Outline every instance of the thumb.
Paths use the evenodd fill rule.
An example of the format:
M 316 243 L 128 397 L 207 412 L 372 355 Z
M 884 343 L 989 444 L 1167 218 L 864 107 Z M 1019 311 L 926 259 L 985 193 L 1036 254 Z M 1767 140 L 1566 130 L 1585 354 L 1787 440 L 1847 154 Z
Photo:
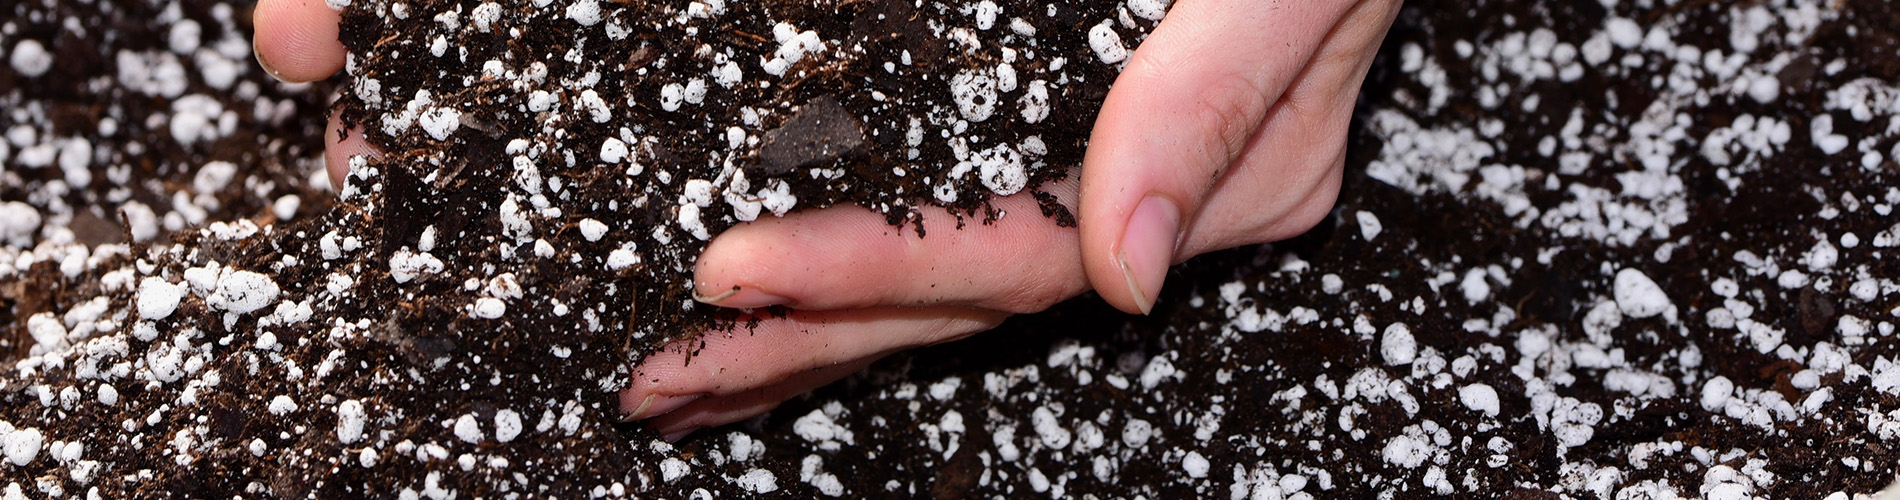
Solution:
M 1082 260 L 1091 285 L 1107 302 L 1127 312 L 1146 314 L 1152 309 L 1169 266 L 1186 256 L 1177 255 L 1185 221 L 1192 221 L 1208 193 L 1259 130 L 1270 109 L 1313 56 L 1330 29 L 1354 3 L 1333 1 L 1285 5 L 1257 0 L 1180 0 L 1130 59 L 1105 100 L 1091 136 L 1082 171 L 1079 226 Z
M 330 8 L 324 0 L 260 0 L 253 11 L 253 20 L 256 30 L 253 38 L 254 52 L 259 64 L 272 76 L 287 82 L 309 82 L 326 78 L 344 68 L 347 50 L 338 39 L 340 16 L 339 12 Z

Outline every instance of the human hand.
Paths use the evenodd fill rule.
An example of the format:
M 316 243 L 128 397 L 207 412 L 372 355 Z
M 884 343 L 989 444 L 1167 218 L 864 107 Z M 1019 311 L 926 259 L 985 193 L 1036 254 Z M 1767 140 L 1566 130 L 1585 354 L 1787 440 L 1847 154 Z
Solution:
M 1040 207 L 1027 196 L 997 202 L 996 207 L 1016 214 L 990 225 L 934 233 L 925 247 L 912 232 L 898 230 L 867 209 L 845 207 L 764 220 L 750 226 L 754 234 L 784 236 L 788 239 L 755 243 L 799 245 L 800 253 L 830 257 L 829 261 L 803 260 L 806 265 L 868 272 L 848 265 L 855 259 L 877 257 L 883 263 L 910 272 L 937 262 L 943 266 L 936 277 L 914 273 L 900 285 L 918 285 L 917 289 L 858 290 L 860 297 L 811 295 L 790 317 L 767 320 L 757 332 L 708 333 L 703 351 L 693 352 L 694 363 L 685 363 L 687 345 L 673 346 L 645 362 L 640 374 L 662 380 L 695 380 L 703 386 L 667 385 L 672 397 L 642 390 L 639 383 L 623 394 L 622 413 L 640 410 L 652 416 L 685 406 L 703 394 L 716 396 L 677 414 L 683 420 L 656 422 L 655 428 L 677 439 L 685 427 L 728 422 L 769 410 L 790 395 L 801 393 L 857 371 L 883 353 L 955 338 L 994 327 L 1011 313 L 1039 310 L 1082 291 L 1085 283 L 1072 257 L 1077 254 L 1074 229 L 1062 229 L 1037 214 Z M 321 0 L 261 0 L 254 14 L 255 52 L 266 71 L 283 81 L 302 82 L 327 78 L 343 68 L 346 50 L 337 39 L 340 16 Z M 333 183 L 342 186 L 350 156 L 379 153 L 355 129 L 339 140 L 343 125 L 334 115 L 327 126 L 326 164 Z M 978 282 L 961 269 L 996 265 L 985 259 L 1047 253 L 1064 256 L 1058 269 L 1035 269 L 1046 264 L 1036 259 L 1017 259 L 1009 275 L 1047 281 L 1018 281 L 1013 288 L 1041 295 L 1007 297 L 991 289 L 1010 281 L 992 275 Z M 1048 187 L 1067 205 L 1075 205 L 1075 180 Z M 947 213 L 937 212 L 925 217 L 927 226 L 947 228 L 957 224 Z M 967 283 L 964 306 L 951 305 L 950 283 Z M 918 296 L 939 306 L 918 308 L 892 301 L 901 296 Z M 907 247 L 936 253 L 915 252 L 907 262 L 890 258 Z M 720 238 L 715 245 L 748 245 L 744 236 Z M 843 281 L 867 279 L 865 274 L 833 273 Z M 927 293 L 934 282 L 946 284 L 939 294 Z M 724 303 L 758 299 L 732 295 Z M 731 371 L 725 367 L 757 368 Z M 838 289 L 844 281 L 826 285 Z
M 1091 288 L 1122 311 L 1146 314 L 1152 309 L 1169 266 L 1201 253 L 1291 237 L 1313 227 L 1330 211 L 1339 189 L 1347 130 L 1360 85 L 1401 3 L 1394 0 L 1335 1 L 1292 4 L 1254 0 L 1181 0 L 1129 60 L 1100 111 L 1078 186 L 1069 181 L 1048 188 L 1069 207 L 1079 198 L 1079 229 L 1061 228 L 1038 214 L 1027 194 L 998 199 L 996 205 L 1011 214 L 995 225 L 948 230 L 955 222 L 939 211 L 926 215 L 927 239 L 890 226 L 866 209 L 841 206 L 740 225 L 718 236 L 698 259 L 695 278 L 702 302 L 741 309 L 785 304 L 796 311 L 788 318 L 764 318 L 754 330 L 709 333 L 705 340 L 676 344 L 643 360 L 620 400 L 631 419 L 646 419 L 668 439 L 761 414 L 791 397 L 841 378 L 892 352 L 966 337 L 992 327 L 1011 313 L 1035 312 Z
M 675 439 L 695 429 L 737 421 L 767 411 L 786 399 L 841 378 L 892 352 L 961 338 L 994 327 L 1010 314 L 1039 311 L 1090 288 L 1125 312 L 1149 312 L 1170 265 L 1207 251 L 1281 239 L 1303 232 L 1326 215 L 1337 193 L 1346 129 L 1359 85 L 1399 4 L 1392 0 L 1337 1 L 1291 7 L 1248 0 L 1183 0 L 1132 56 L 1100 112 L 1078 188 L 1074 180 L 1047 187 L 1068 207 L 1080 203 L 1080 230 L 1056 227 L 1025 194 L 998 200 L 996 207 L 1016 215 L 991 224 L 937 232 L 922 240 L 862 208 L 838 207 L 740 225 L 717 238 L 699 259 L 696 280 L 706 303 L 730 307 L 794 306 L 791 316 L 765 319 L 752 331 L 711 333 L 703 340 L 673 345 L 643 361 L 621 399 L 621 410 Z M 346 51 L 337 39 L 338 15 L 320 0 L 260 0 L 255 13 L 255 51 L 266 70 L 285 82 L 324 79 L 342 68 Z M 350 156 L 377 153 L 356 131 L 341 139 L 341 122 L 333 116 L 326 135 L 326 163 L 333 182 L 340 186 Z M 951 228 L 956 221 L 941 212 L 925 216 L 926 227 Z

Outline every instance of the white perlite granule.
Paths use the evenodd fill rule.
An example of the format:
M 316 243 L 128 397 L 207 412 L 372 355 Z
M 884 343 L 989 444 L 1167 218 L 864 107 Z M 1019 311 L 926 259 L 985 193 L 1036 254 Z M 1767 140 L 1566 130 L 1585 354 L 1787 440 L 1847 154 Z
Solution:
M 584 26 L 591 26 L 600 22 L 602 14 L 599 4 L 594 0 L 579 0 L 569 5 L 565 10 L 566 17 Z
M 281 416 L 297 410 L 298 406 L 294 401 L 287 396 L 283 395 L 278 395 L 271 400 L 268 406 L 269 413 L 276 416 Z
M 1188 476 L 1194 478 L 1202 478 L 1206 477 L 1211 467 L 1207 459 L 1196 451 L 1190 451 L 1182 460 L 1182 467 Z
M 1383 228 L 1382 224 L 1375 214 L 1365 211 L 1356 211 L 1355 218 L 1359 225 L 1362 238 L 1369 242 L 1373 240 L 1382 232 Z
M 470 309 L 470 316 L 482 319 L 497 319 L 506 313 L 506 303 L 498 299 L 489 297 L 485 297 L 477 299 Z
M 1110 23 L 1104 22 L 1091 28 L 1088 33 L 1089 45 L 1101 62 L 1108 64 L 1115 64 L 1124 61 L 1128 58 L 1129 52 L 1123 44 L 1121 37 L 1115 32 Z
M 1646 275 L 1636 269 L 1623 269 L 1616 274 L 1614 282 L 1614 297 L 1619 309 L 1626 315 L 1633 318 L 1650 318 L 1662 313 L 1673 305 L 1660 287 Z
M 588 218 L 579 222 L 578 227 L 585 239 L 590 242 L 596 242 L 600 240 L 608 230 L 607 226 L 596 219 Z
M 1014 149 L 1006 145 L 1002 145 L 974 153 L 971 159 L 976 164 L 982 184 L 999 196 L 1009 196 L 1021 191 L 1027 184 L 1029 180 L 1022 155 Z
M 461 111 L 452 108 L 434 107 L 422 113 L 418 119 L 420 124 L 430 137 L 438 141 L 446 140 L 460 128 Z
M 1463 387 L 1459 391 L 1459 399 L 1466 407 L 1474 411 L 1482 413 L 1488 416 L 1495 417 L 1499 414 L 1501 408 L 1498 396 L 1495 390 L 1487 384 L 1479 383 L 1474 383 Z
M 422 276 L 436 274 L 444 271 L 445 267 L 443 263 L 431 254 L 426 252 L 420 253 L 411 252 L 406 250 L 400 250 L 393 253 L 389 260 L 389 275 L 398 283 L 406 283 Z
M 42 224 L 43 219 L 39 212 L 32 205 L 15 201 L 0 203 L 0 240 L 17 247 L 30 247 L 35 234 Z
M 608 138 L 603 141 L 599 156 L 602 161 L 609 164 L 617 164 L 626 159 L 629 153 L 627 145 L 619 139 L 615 138 Z
M 1416 359 L 1417 351 L 1416 340 L 1406 325 L 1402 323 L 1393 323 L 1386 328 L 1381 342 L 1380 353 L 1387 366 L 1409 365 Z
M 770 493 L 778 490 L 775 474 L 766 469 L 752 469 L 742 476 L 731 480 L 732 482 L 749 492 L 756 494 Z
M 336 430 L 339 441 L 343 444 L 355 443 L 363 438 L 368 417 L 365 409 L 360 401 L 352 399 L 341 403 L 336 407 L 337 419 L 337 426 Z
M 1142 18 L 1153 21 L 1160 21 L 1164 16 L 1173 0 L 1128 0 L 1126 3 L 1128 10 L 1135 15 Z
M 506 443 L 511 441 L 520 434 L 523 429 L 523 425 L 519 414 L 512 410 L 504 409 L 496 412 L 494 419 L 496 441 Z
M 9 59 L 11 66 L 21 74 L 28 77 L 38 77 L 49 71 L 53 63 L 52 56 L 38 40 L 25 39 L 16 44 Z
M 181 286 L 172 284 L 160 277 L 147 277 L 141 281 L 138 291 L 137 308 L 141 318 L 155 320 L 167 318 L 175 311 L 181 300 L 184 292 Z
M 962 117 L 970 121 L 979 123 L 988 120 L 994 112 L 998 98 L 996 79 L 984 72 L 963 71 L 950 80 L 951 94 Z
M 258 310 L 274 302 L 278 296 L 280 291 L 278 286 L 270 277 L 250 271 L 236 271 L 218 280 L 216 293 L 206 300 L 209 305 L 234 313 L 243 314 Z
M 42 433 L 36 428 L 30 428 L 12 431 L 0 439 L 0 448 L 4 448 L 5 460 L 17 466 L 26 466 L 34 460 L 40 451 L 44 439 Z
M 470 414 L 464 414 L 457 419 L 454 424 L 453 430 L 458 439 L 468 443 L 478 443 L 484 438 L 484 434 L 481 429 L 474 415 Z

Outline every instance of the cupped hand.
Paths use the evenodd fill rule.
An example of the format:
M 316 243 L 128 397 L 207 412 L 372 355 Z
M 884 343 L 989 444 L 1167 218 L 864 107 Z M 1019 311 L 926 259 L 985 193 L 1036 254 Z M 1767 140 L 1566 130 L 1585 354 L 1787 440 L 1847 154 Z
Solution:
M 835 207 L 740 225 L 718 236 L 698 259 L 695 279 L 700 301 L 726 307 L 790 306 L 791 317 L 763 320 L 755 329 L 711 334 L 704 342 L 675 345 L 642 361 L 620 403 L 630 419 L 646 419 L 668 439 L 764 413 L 789 398 L 841 378 L 892 352 L 961 338 L 992 327 L 1009 314 L 1038 311 L 1090 289 L 1125 312 L 1150 313 L 1170 266 L 1200 253 L 1287 238 L 1309 230 L 1329 213 L 1339 190 L 1348 127 L 1360 85 L 1400 5 L 1396 0 L 1289 2 L 1253 0 L 1180 0 L 1129 60 L 1101 108 L 1079 181 L 1049 187 L 1068 206 L 1079 206 L 1079 228 L 1061 228 L 1040 215 L 1026 194 L 996 200 L 1009 215 L 996 224 L 932 230 L 922 239 L 859 207 Z M 953 228 L 952 216 L 927 210 L 926 228 Z
M 883 217 L 858 207 L 836 207 L 765 219 L 736 227 L 716 237 L 697 262 L 696 288 L 702 302 L 727 307 L 791 306 L 790 316 L 765 318 L 756 325 L 666 347 L 643 361 L 619 399 L 628 419 L 645 419 L 668 439 L 762 414 L 789 398 L 844 377 L 893 352 L 962 338 L 995 326 L 1010 314 L 1039 311 L 1090 289 L 1125 312 L 1149 313 L 1171 265 L 1205 252 L 1293 237 L 1327 215 L 1338 192 L 1348 124 L 1361 82 L 1400 4 L 1397 0 L 1287 2 L 1254 0 L 1181 0 L 1129 59 L 1100 111 L 1079 180 L 1046 187 L 1065 205 L 1078 208 L 1079 229 L 1057 227 L 1026 194 L 995 200 L 1008 215 L 993 224 L 956 226 L 953 215 L 927 210 L 928 239 L 886 224 Z M 346 50 L 337 39 L 339 15 L 320 0 L 260 0 L 255 13 L 255 52 L 264 68 L 282 81 L 299 82 L 326 78 L 343 68 Z M 341 185 L 349 156 L 378 153 L 333 115 L 326 136 L 326 163 L 334 183 Z
M 757 330 L 709 333 L 702 339 L 670 346 L 647 359 L 637 371 L 636 381 L 621 395 L 623 415 L 672 415 L 653 424 L 656 429 L 676 439 L 692 428 L 726 423 L 765 412 L 789 397 L 848 375 L 887 353 L 957 338 L 994 327 L 1011 313 L 1039 310 L 1081 292 L 1086 284 L 1072 256 L 1077 255 L 1076 231 L 1057 227 L 1043 216 L 1034 199 L 1002 199 L 995 206 L 1012 214 L 997 222 L 960 231 L 937 231 L 926 245 L 913 234 L 885 224 L 883 217 L 863 208 L 841 207 L 758 221 L 737 235 L 717 238 L 712 255 L 740 256 L 756 252 L 796 252 L 799 272 L 834 277 L 831 281 L 813 281 L 814 289 L 774 285 L 774 289 L 804 298 L 797 312 L 763 322 Z M 337 40 L 340 15 L 321 0 L 260 0 L 254 14 L 254 51 L 265 71 L 286 82 L 306 82 L 330 77 L 345 66 L 346 48 Z M 361 128 L 346 133 L 338 117 L 332 116 L 326 132 L 326 166 L 334 185 L 342 186 L 350 156 L 380 153 L 362 139 Z M 726 305 L 785 303 L 750 289 L 717 300 Z M 881 289 L 852 288 L 851 282 L 869 282 L 881 272 L 903 272 L 907 279 L 890 281 Z M 1074 206 L 1077 183 L 1070 181 L 1049 187 L 1066 205 Z M 945 212 L 926 216 L 925 225 L 946 228 L 958 224 Z M 1012 271 L 979 277 L 963 270 L 973 267 Z M 1051 262 L 1013 256 L 1042 256 L 1052 254 L 1064 257 Z M 877 262 L 883 270 L 852 265 L 856 261 Z M 710 265 L 712 269 L 736 270 L 742 263 Z M 998 293 L 994 288 L 1007 285 L 1019 293 Z M 829 294 L 823 290 L 848 290 L 856 295 Z
M 630 387 L 621 393 L 621 409 L 629 419 L 652 418 L 650 426 L 672 441 L 696 429 L 738 421 L 768 411 L 786 399 L 842 378 L 892 352 L 954 340 L 995 327 L 1011 314 L 1041 310 L 1084 291 L 1086 283 L 1076 259 L 1079 234 L 1043 216 L 1034 198 L 1023 196 L 996 200 L 995 206 L 1005 214 L 1000 220 L 952 229 L 958 222 L 948 212 L 927 209 L 923 220 L 928 236 L 920 238 L 912 228 L 887 225 L 884 216 L 857 206 L 842 206 L 761 219 L 728 231 L 713 240 L 697 262 L 696 299 L 728 307 L 792 306 L 789 317 L 760 316 L 757 326 L 705 333 L 704 338 L 673 344 L 647 357 L 634 371 Z M 1070 181 L 1048 187 L 1059 199 L 1074 200 L 1078 183 Z

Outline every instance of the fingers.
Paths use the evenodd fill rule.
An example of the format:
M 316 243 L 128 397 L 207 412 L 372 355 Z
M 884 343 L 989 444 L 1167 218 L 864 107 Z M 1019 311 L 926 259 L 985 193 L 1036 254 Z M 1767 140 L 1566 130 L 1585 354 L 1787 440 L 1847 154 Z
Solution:
M 306 82 L 324 79 L 342 69 L 345 63 L 346 49 L 338 39 L 340 16 L 338 12 L 329 8 L 323 0 L 260 0 L 255 8 L 253 19 L 256 29 L 253 41 L 255 53 L 261 66 L 269 73 L 280 80 L 288 82 Z
M 360 155 L 379 157 L 382 153 L 365 140 L 361 127 L 346 130 L 338 114 L 333 112 L 325 129 L 325 165 L 333 186 L 340 192 L 349 172 L 349 158 Z
M 1352 4 L 1345 2 L 1320 2 L 1290 6 L 1247 0 L 1202 0 L 1177 3 L 1164 21 L 1136 51 L 1103 104 L 1084 161 L 1080 220 L 1082 260 L 1090 282 L 1106 301 L 1128 312 L 1148 313 L 1159 292 L 1167 267 L 1176 261 L 1185 221 L 1194 220 L 1206 195 L 1253 138 L 1271 108 L 1311 58 L 1325 36 Z
M 897 305 L 957 305 L 1014 312 L 1035 312 L 1081 292 L 1085 285 L 1077 260 L 1076 231 L 1056 225 L 1027 193 L 995 200 L 995 206 L 1006 213 L 1002 219 L 986 225 L 977 218 L 958 219 L 935 208 L 924 209 L 925 236 L 919 238 L 913 226 L 892 226 L 880 215 L 863 208 L 842 206 L 764 219 L 732 228 L 714 240 L 696 262 L 695 288 L 702 301 L 726 307 L 754 308 L 769 305 L 789 305 L 804 310 L 826 310 Z M 1049 186 L 1058 198 L 1073 197 L 1075 182 L 1069 181 Z
M 253 41 L 255 54 L 261 67 L 277 79 L 288 82 L 306 82 L 324 79 L 341 70 L 345 64 L 346 49 L 338 39 L 340 16 L 338 12 L 329 8 L 323 0 L 259 0 L 252 17 L 256 28 Z M 348 171 L 348 158 L 357 155 L 380 155 L 363 138 L 361 128 L 345 131 L 338 117 L 333 112 L 325 132 L 325 163 L 333 186 L 340 189 L 344 184 Z
M 778 385 L 806 373 L 875 359 L 891 352 L 953 340 L 994 327 L 1006 317 L 1006 313 L 954 307 L 907 308 L 887 307 L 844 311 L 798 311 L 788 317 L 763 320 L 755 329 L 738 328 L 729 332 L 708 332 L 703 338 L 674 344 L 646 358 L 636 367 L 628 388 L 621 393 L 621 410 L 630 420 L 652 417 L 705 399 L 709 401 Z
M 777 384 L 727 396 L 698 399 L 670 413 L 660 414 L 648 422 L 648 426 L 668 441 L 677 441 L 695 430 L 723 425 L 744 420 L 768 412 L 787 400 L 853 374 L 877 360 L 879 356 L 801 373 Z

